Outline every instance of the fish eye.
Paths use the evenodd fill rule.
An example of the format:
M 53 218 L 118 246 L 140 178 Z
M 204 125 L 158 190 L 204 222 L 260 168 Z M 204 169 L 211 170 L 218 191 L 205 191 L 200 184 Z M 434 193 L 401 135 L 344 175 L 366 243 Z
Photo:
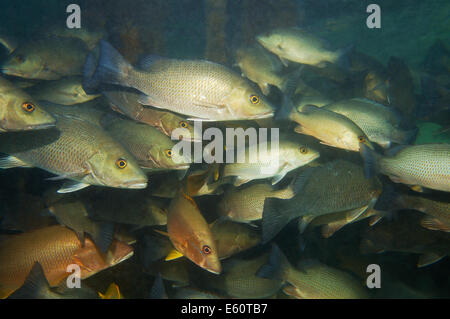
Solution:
M 188 128 L 189 126 L 189 124 L 185 121 L 181 121 L 180 123 L 179 121 L 179 126 L 182 128 Z
M 14 58 L 17 62 L 22 63 L 25 61 L 24 57 L 23 55 L 19 55 L 19 54 L 14 57 Z
M 305 154 L 308 153 L 308 149 L 305 147 L 300 147 L 299 151 L 300 151 L 301 154 Z
M 127 165 L 127 161 L 121 158 L 116 161 L 116 166 L 120 169 L 124 169 Z
M 254 95 L 251 95 L 250 98 L 251 103 L 254 104 L 258 104 L 260 100 L 259 100 L 258 96 Z
M 31 113 L 37 108 L 34 105 L 34 104 L 27 102 L 23 103 L 22 106 L 23 110 L 29 113 Z
M 202 248 L 202 252 L 206 255 L 208 255 L 212 252 L 211 248 L 207 245 L 204 245 Z
M 169 149 L 165 150 L 166 157 L 167 155 L 170 159 L 171 158 L 173 154 L 172 150 Z
M 358 136 L 358 141 L 361 143 L 365 143 L 366 142 L 366 138 L 363 136 Z

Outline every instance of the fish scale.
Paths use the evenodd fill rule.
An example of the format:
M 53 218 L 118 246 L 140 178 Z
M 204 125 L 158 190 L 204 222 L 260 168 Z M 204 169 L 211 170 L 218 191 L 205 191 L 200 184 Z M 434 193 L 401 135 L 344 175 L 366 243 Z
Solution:
M 4 290 L 17 289 L 24 281 L 35 262 L 38 261 L 42 266 L 47 279 L 52 286 L 59 284 L 60 280 L 69 274 L 66 271 L 68 265 L 74 263 L 73 257 L 76 251 L 81 248 L 81 243 L 74 232 L 64 227 L 58 226 L 53 226 L 36 231 L 25 233 L 12 239 L 3 241 L 0 245 L 0 261 L 1 259 L 0 269 L 0 298 Z
M 425 144 L 423 145 L 416 145 L 407 147 L 401 150 L 394 156 L 390 158 L 384 157 L 379 160 L 380 171 L 389 176 L 395 181 L 411 185 L 418 185 L 434 189 L 446 191 L 450 191 L 450 144 Z
M 153 94 L 158 97 L 159 106 L 168 108 L 173 105 L 179 105 L 179 112 L 184 113 L 185 108 L 202 101 L 212 105 L 216 105 L 226 97 L 232 89 L 232 83 L 238 83 L 243 81 L 239 76 L 227 71 L 226 68 L 220 65 L 207 62 L 189 61 L 165 60 L 156 62 L 151 69 L 151 81 L 146 80 L 149 74 L 139 73 L 136 77 L 136 82 L 130 82 L 139 89 L 145 83 L 149 85 Z
M 57 129 L 50 132 L 44 132 L 36 134 L 9 135 L 1 145 L 1 151 L 22 161 L 26 165 L 43 169 L 60 176 L 82 182 L 84 187 L 91 185 L 97 185 L 113 187 L 138 188 L 146 187 L 147 178 L 132 155 L 110 136 L 98 126 L 86 121 L 72 116 L 58 115 Z M 127 162 L 126 167 L 119 169 L 116 163 L 120 158 Z

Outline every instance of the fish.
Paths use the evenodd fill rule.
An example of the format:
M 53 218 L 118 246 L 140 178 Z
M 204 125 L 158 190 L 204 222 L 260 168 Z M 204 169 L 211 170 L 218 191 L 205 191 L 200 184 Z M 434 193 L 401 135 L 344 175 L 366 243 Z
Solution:
M 67 105 L 71 105 L 83 103 L 90 101 L 99 97 L 101 95 L 97 94 L 91 95 L 86 93 L 82 87 L 82 76 L 72 76 L 53 81 L 48 81 L 42 82 L 28 89 L 27 92 L 35 99 L 39 101 L 42 100 L 51 102 L 56 104 Z
M 173 298 L 176 299 L 190 299 L 194 300 L 199 299 L 225 299 L 225 296 L 223 296 L 213 293 L 195 288 L 189 287 L 179 287 L 181 288 L 177 288 L 175 294 Z
M 170 137 L 171 137 L 176 129 L 184 129 L 189 131 L 189 138 L 185 135 L 182 139 L 195 140 L 194 131 L 194 126 L 192 121 L 188 121 L 185 117 L 179 116 L 173 113 L 147 107 L 138 102 L 141 94 L 136 92 L 122 91 L 103 91 L 102 93 L 108 101 L 112 109 L 128 117 L 133 120 L 155 127 L 162 133 Z
M 100 128 L 102 127 L 101 121 L 107 113 L 105 110 L 105 106 L 98 100 L 94 100 L 87 102 L 70 106 L 58 104 L 46 101 L 40 101 L 40 103 L 44 109 L 55 117 L 62 116 L 68 117 L 77 118 L 90 123 Z
M 172 150 L 175 145 L 175 142 L 155 128 L 151 126 L 126 119 L 113 116 L 105 116 L 101 121 L 104 128 L 111 136 L 122 144 L 137 160 L 141 168 L 153 170 L 184 170 L 190 167 L 190 160 L 187 156 L 183 156 Z
M 75 289 L 69 288 L 63 284 L 58 287 L 52 288 L 47 280 L 43 268 L 37 261 L 32 268 L 23 285 L 8 297 L 8 299 L 99 299 L 94 290 L 87 287 L 82 287 Z
M 297 193 L 292 199 L 285 199 L 269 198 L 264 202 L 262 226 L 263 243 L 266 243 L 276 235 L 292 220 L 298 217 L 303 217 L 301 221 L 303 230 L 313 218 L 327 214 L 353 211 L 347 214 L 347 221 L 350 222 L 356 219 L 368 209 L 373 207 L 382 190 L 382 184 L 376 176 L 369 179 L 365 177 L 363 167 L 345 160 L 335 160 L 318 167 L 308 168 L 295 176 Z
M 47 112 L 28 94 L 24 91 L 16 87 L 10 82 L 0 76 L 0 133 L 41 129 L 47 129 L 55 126 L 56 119 Z
M 403 144 L 407 144 L 411 142 L 417 133 L 417 130 L 411 130 L 407 131 L 399 128 L 400 121 L 399 118 L 391 108 L 367 99 L 354 98 L 352 99 L 340 101 L 326 105 L 323 108 L 340 114 L 348 118 L 358 125 L 370 140 L 386 149 L 390 147 L 392 143 Z
M 170 240 L 177 251 L 202 268 L 214 274 L 221 274 L 222 268 L 218 255 L 217 246 L 209 226 L 200 211 L 197 205 L 193 199 L 180 190 L 177 196 L 172 200 L 168 209 L 167 222 L 167 229 Z
M 396 219 L 390 222 L 384 221 L 366 230 L 362 235 L 360 246 L 360 252 L 363 254 L 369 254 L 387 252 L 404 252 L 420 255 L 416 266 L 420 268 L 428 266 L 437 262 L 449 255 L 450 251 L 450 234 L 444 232 L 429 230 L 421 226 L 420 223 L 424 214 L 411 211 L 403 214 L 398 214 Z
M 367 135 L 363 132 L 361 128 L 350 119 L 345 116 L 326 109 L 311 105 L 302 106 L 301 112 L 297 110 L 288 104 L 283 104 L 283 106 L 279 111 L 278 118 L 282 119 L 286 117 L 299 125 L 295 129 L 296 133 L 308 135 L 312 136 L 321 141 L 321 144 L 352 151 L 359 152 L 361 145 L 367 145 L 367 148 L 374 149 L 372 144 Z
M 224 272 L 219 276 L 213 276 L 207 273 L 202 274 L 202 276 L 195 281 L 199 288 L 232 298 L 249 299 L 259 299 L 272 297 L 282 288 L 283 280 L 262 278 L 256 275 L 259 268 L 269 260 L 269 253 L 263 253 L 254 257 L 248 258 L 234 258 L 224 261 Z
M 293 267 L 277 245 L 273 243 L 271 254 L 268 263 L 263 265 L 258 271 L 257 275 L 263 278 L 276 278 L 286 282 L 290 285 L 282 289 L 288 295 L 293 296 L 299 299 L 366 299 L 370 297 L 365 282 L 361 282 L 357 279 L 348 273 L 336 268 L 328 266 L 315 260 L 303 260 L 300 265 L 300 269 Z
M 60 200 L 50 205 L 48 210 L 57 220 L 59 224 L 66 226 L 76 232 L 81 242 L 84 242 L 85 238 L 85 233 L 90 235 L 92 239 L 101 252 L 105 253 L 108 249 L 113 239 L 114 228 L 112 223 L 98 222 L 89 218 L 88 212 L 84 204 L 80 200 L 66 201 Z
M 98 292 L 99 297 L 102 299 L 124 299 L 123 295 L 121 293 L 118 285 L 112 282 L 104 294 Z
M 304 96 L 295 103 L 296 107 L 299 112 L 301 112 L 302 108 L 307 105 L 313 105 L 318 107 L 322 107 L 329 104 L 333 103 L 333 100 L 327 98 L 322 96 Z
M 262 142 L 256 145 L 250 145 L 243 149 L 237 149 L 237 155 L 238 161 L 241 154 L 245 158 L 243 163 L 236 162 L 234 163 L 225 163 L 221 177 L 224 178 L 234 177 L 233 185 L 239 186 L 253 180 L 271 178 L 273 186 L 284 178 L 286 174 L 293 170 L 308 164 L 320 157 L 320 153 L 316 150 L 308 146 L 304 143 L 288 136 L 280 136 L 278 147 L 278 151 L 273 151 L 271 142 Z M 257 161 L 253 162 L 251 156 L 246 154 L 257 154 Z M 265 146 L 267 151 L 262 153 L 261 151 Z
M 260 243 L 261 239 L 260 232 L 253 227 L 241 223 L 237 223 L 227 220 L 219 219 L 209 225 L 212 234 L 216 245 L 219 260 L 223 260 L 254 247 Z M 168 238 L 154 235 L 145 235 L 143 242 L 143 248 L 145 251 L 144 263 L 147 264 L 163 258 L 167 261 L 171 261 L 183 257 L 183 255 L 177 251 L 175 251 L 173 246 Z M 155 231 L 164 235 L 166 234 L 163 232 Z
M 92 124 L 74 117 L 58 116 L 56 128 L 51 134 L 47 132 L 37 134 L 41 131 L 36 131 L 32 134 L 16 133 L 1 140 L 5 134 L 0 135 L 0 150 L 10 156 L 0 159 L 0 167 L 4 169 L 16 167 L 37 167 L 57 175 L 56 180 L 65 179 L 70 179 L 58 192 L 63 193 L 76 191 L 92 185 L 121 188 L 141 189 L 147 187 L 148 178 L 140 168 L 136 160 L 116 141 L 100 128 Z
M 270 85 L 276 86 L 283 91 L 284 89 L 286 78 L 281 75 L 283 66 L 279 60 L 273 55 L 257 44 L 251 46 L 238 48 L 235 52 L 236 65 L 241 69 L 242 75 L 254 82 L 259 86 L 264 95 L 268 95 L 270 92 Z
M 388 176 L 394 183 L 402 183 L 408 185 L 428 188 L 433 190 L 450 191 L 450 144 L 421 144 L 423 145 L 400 146 L 390 150 L 390 156 L 384 156 L 367 149 L 365 151 L 373 153 L 373 161 L 370 166 L 372 170 Z
M 62 38 L 76 38 L 82 41 L 86 44 L 89 49 L 93 49 L 97 45 L 99 41 L 107 36 L 106 31 L 99 29 L 90 29 L 85 27 L 81 28 L 70 29 L 66 27 L 54 27 L 49 30 L 51 35 Z
M 412 194 L 400 192 L 391 186 L 387 191 L 383 191 L 376 206 L 385 211 L 396 212 L 402 210 L 415 210 L 427 214 L 421 219 L 420 223 L 423 227 L 432 230 L 437 230 L 446 232 L 450 232 L 450 202 L 444 198 L 439 198 L 428 196 L 425 194 Z
M 106 41 L 100 41 L 100 59 L 96 64 L 94 55 L 88 55 L 84 70 L 84 88 L 94 88 L 103 83 L 119 85 L 123 87 L 131 87 L 143 93 L 139 101 L 142 105 L 148 105 L 182 114 L 192 118 L 215 121 L 268 118 L 273 116 L 273 106 L 253 88 L 248 81 L 226 67 L 219 64 L 203 60 L 182 60 L 150 57 L 143 60 L 140 64 L 143 71 L 132 66 Z
M 14 52 L 9 56 L 7 60 L 2 66 L 2 70 L 3 74 L 29 79 L 44 80 L 57 80 L 67 76 L 78 75 L 82 75 L 82 71 L 85 59 L 88 53 L 88 49 L 84 42 L 78 39 L 48 36 L 20 44 Z
M 389 80 L 386 74 L 377 70 L 371 70 L 366 73 L 364 80 L 364 96 L 368 99 L 386 105 L 391 105 L 391 98 L 389 94 Z
M 321 226 L 321 233 L 324 238 L 329 238 L 334 235 L 337 231 L 341 229 L 345 226 L 352 223 L 357 222 L 364 219 L 370 218 L 370 222 L 369 225 L 372 226 L 379 222 L 383 217 L 387 215 L 387 212 L 383 211 L 379 211 L 373 208 L 366 210 L 359 216 L 355 219 L 353 210 L 346 212 L 342 212 L 323 215 L 316 218 L 313 216 L 306 216 L 304 217 L 306 221 L 307 225 L 305 225 L 301 222 L 299 222 L 300 232 L 303 232 L 305 228 L 309 225 L 313 227 Z
M 35 263 L 38 262 L 42 267 L 49 284 L 53 287 L 58 285 L 68 276 L 67 267 L 73 264 L 80 266 L 81 279 L 85 279 L 105 269 L 115 265 L 133 256 L 133 248 L 118 241 L 113 242 L 106 256 L 102 256 L 95 245 L 88 237 L 83 246 L 76 233 L 66 227 L 57 225 L 48 227 L 25 233 L 11 236 L 0 242 L 0 255 L 2 262 L 0 266 L 0 298 L 5 298 L 22 286 Z
M 159 226 L 167 224 L 167 211 L 168 205 L 165 201 L 149 196 L 147 192 L 133 190 L 124 193 L 123 190 L 109 189 L 110 190 L 92 196 L 88 201 L 90 208 L 88 211 L 89 217 L 95 220 L 101 221 L 118 223 L 142 227 L 149 226 Z
M 211 231 L 215 240 L 218 254 L 220 260 L 228 258 L 236 254 L 247 250 L 258 245 L 261 241 L 260 233 L 253 227 L 240 223 L 224 220 L 217 220 L 211 227 Z
M 244 223 L 250 223 L 254 221 L 262 219 L 263 214 L 264 202 L 266 198 L 272 198 L 289 199 L 295 196 L 295 190 L 292 182 L 288 187 L 281 189 L 276 189 L 269 183 L 264 181 L 237 188 L 231 187 L 227 189 L 218 204 L 218 212 L 223 216 L 233 221 Z
M 345 50 L 341 50 L 333 51 L 328 49 L 326 44 L 323 40 L 308 32 L 299 28 L 293 27 L 295 28 L 277 28 L 263 34 L 259 34 L 256 38 L 257 42 L 269 51 L 278 56 L 283 64 L 287 65 L 289 61 L 323 68 L 329 63 L 338 63 L 344 56 Z

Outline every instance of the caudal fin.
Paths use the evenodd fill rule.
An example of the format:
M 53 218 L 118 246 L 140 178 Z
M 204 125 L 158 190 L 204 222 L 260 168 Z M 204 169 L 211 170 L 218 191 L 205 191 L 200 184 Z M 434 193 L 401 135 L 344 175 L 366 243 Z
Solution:
M 89 53 L 86 59 L 83 71 L 83 89 L 87 92 L 94 92 L 99 88 L 101 84 L 112 84 L 128 87 L 127 80 L 129 72 L 133 67 L 123 58 L 119 52 L 106 41 L 101 40 L 98 47 Z M 95 58 L 98 52 L 98 60 Z
M 285 269 L 289 264 L 286 257 L 281 251 L 279 247 L 275 244 L 273 244 L 272 247 L 268 262 L 260 267 L 256 274 L 259 277 L 268 279 L 279 280 L 284 280 L 284 275 Z
M 375 152 L 375 151 L 371 149 L 366 145 L 361 143 L 360 146 L 360 153 L 363 159 L 364 163 L 364 174 L 366 178 L 372 178 L 376 173 L 378 169 L 378 158 L 381 156 Z
M 266 198 L 264 205 L 262 223 L 262 243 L 267 243 L 277 235 L 290 221 L 292 219 L 289 213 L 283 210 L 283 202 L 290 201 L 274 198 Z

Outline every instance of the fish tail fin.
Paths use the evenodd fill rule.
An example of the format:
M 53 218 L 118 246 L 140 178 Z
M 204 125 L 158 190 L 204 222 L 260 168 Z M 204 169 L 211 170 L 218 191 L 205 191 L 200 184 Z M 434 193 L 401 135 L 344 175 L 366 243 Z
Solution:
M 300 80 L 304 66 L 302 65 L 295 70 L 291 72 L 284 77 L 282 82 L 280 86 L 280 90 L 287 96 L 291 98 L 294 96 L 298 83 Z
M 262 243 L 267 243 L 273 238 L 289 223 L 291 219 L 290 215 L 280 210 L 280 204 L 285 200 L 274 198 L 269 198 L 265 200 L 264 205 L 262 223 Z
M 7 169 L 19 167 L 33 167 L 28 164 L 24 162 L 16 157 L 12 156 L 8 156 L 0 158 L 0 169 Z
M 295 107 L 290 97 L 285 94 L 283 94 L 282 103 L 280 107 L 276 110 L 274 118 L 277 121 L 286 121 L 290 120 L 291 113 L 292 113 Z
M 21 288 L 17 290 L 9 296 L 9 299 L 34 299 L 38 298 L 43 295 L 45 295 L 45 291 L 50 291 L 50 284 L 49 284 L 42 267 L 38 262 L 35 262 L 30 272 Z
M 164 284 L 162 277 L 160 273 L 158 273 L 158 275 L 156 277 L 150 292 L 149 295 L 149 299 L 168 299 L 167 294 L 165 289 Z
M 83 89 L 87 92 L 94 92 L 102 83 L 127 86 L 127 82 L 129 71 L 134 69 L 111 44 L 104 40 L 99 43 L 99 53 L 98 61 L 96 61 L 95 56 L 96 51 L 91 51 L 88 55 L 86 59 L 83 71 Z
M 260 267 L 256 274 L 259 277 L 269 279 L 280 280 L 284 280 L 284 276 L 286 269 L 289 265 L 289 263 L 287 259 L 280 249 L 276 244 L 272 244 L 272 247 L 268 262 Z
M 105 222 L 99 222 L 98 225 L 97 229 L 91 234 L 93 240 L 98 248 L 102 253 L 106 253 L 108 250 L 113 240 L 114 232 L 114 225 L 113 223 Z
M 364 174 L 366 178 L 370 178 L 374 176 L 377 172 L 379 169 L 378 162 L 381 155 L 380 155 L 374 150 L 364 144 L 360 144 L 360 153 L 363 159 L 364 163 Z

